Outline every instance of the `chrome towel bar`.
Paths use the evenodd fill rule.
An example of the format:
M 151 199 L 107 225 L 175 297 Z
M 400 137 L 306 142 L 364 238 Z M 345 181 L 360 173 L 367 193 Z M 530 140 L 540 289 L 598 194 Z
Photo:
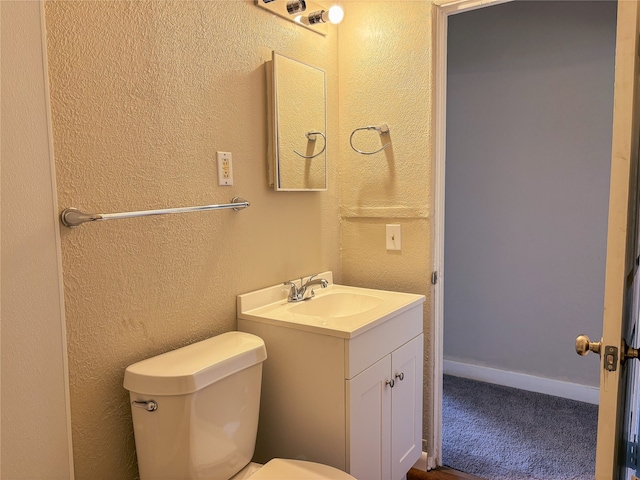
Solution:
M 232 209 L 236 211 L 249 207 L 250 203 L 246 200 L 240 197 L 234 197 L 229 204 L 208 205 L 189 207 L 183 207 L 163 209 L 104 214 L 90 214 L 84 213 L 73 207 L 66 208 L 61 213 L 60 218 L 63 225 L 69 227 L 76 227 L 86 222 L 120 219 L 155 215 L 159 215 L 224 209 Z

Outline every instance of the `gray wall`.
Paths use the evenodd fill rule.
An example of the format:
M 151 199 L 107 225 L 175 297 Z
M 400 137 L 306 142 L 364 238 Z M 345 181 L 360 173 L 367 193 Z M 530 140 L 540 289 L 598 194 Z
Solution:
M 549 2 L 512 2 L 449 17 L 448 56 L 445 257 L 444 355 L 446 359 L 594 386 L 598 386 L 598 362 L 579 358 L 574 351 L 575 337 L 582 332 L 598 339 L 602 331 L 604 277 L 612 122 L 616 3 L 591 1 Z

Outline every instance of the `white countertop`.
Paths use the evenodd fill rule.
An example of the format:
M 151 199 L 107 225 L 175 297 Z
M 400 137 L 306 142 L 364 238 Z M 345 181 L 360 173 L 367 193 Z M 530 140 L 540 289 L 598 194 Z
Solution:
M 288 289 L 279 285 L 238 296 L 238 318 L 242 319 L 271 324 L 344 338 L 353 338 L 397 315 L 424 302 L 426 296 L 420 295 L 332 284 L 332 272 L 326 272 L 318 276 L 328 280 L 330 284 L 327 288 L 314 287 L 315 297 L 301 302 L 288 302 L 286 298 Z

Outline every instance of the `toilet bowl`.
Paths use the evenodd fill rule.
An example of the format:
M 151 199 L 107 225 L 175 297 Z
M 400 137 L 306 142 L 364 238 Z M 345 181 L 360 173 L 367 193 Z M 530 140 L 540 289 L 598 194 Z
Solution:
M 334 467 L 302 460 L 273 459 L 262 466 L 252 463 L 257 431 L 262 373 L 262 364 L 267 355 L 264 343 L 259 337 L 243 332 L 230 332 L 132 364 L 125 371 L 124 386 L 129 392 L 139 470 L 141 480 L 172 479 L 215 480 L 295 480 L 318 479 L 355 480 L 352 476 Z
M 270 461 L 263 466 L 252 462 L 237 474 L 230 480 L 309 480 L 320 479 L 343 480 L 356 480 L 352 476 L 336 468 L 318 463 L 306 461 L 282 459 L 278 458 Z

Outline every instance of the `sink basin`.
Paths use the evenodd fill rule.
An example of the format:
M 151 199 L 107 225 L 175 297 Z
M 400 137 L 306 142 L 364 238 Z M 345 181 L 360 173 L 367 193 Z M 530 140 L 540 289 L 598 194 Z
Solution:
M 345 338 L 352 338 L 397 315 L 402 312 L 422 304 L 425 300 L 425 295 L 420 295 L 333 284 L 332 272 L 325 272 L 318 275 L 326 279 L 330 285 L 326 288 L 314 287 L 315 297 L 305 301 L 292 303 L 287 301 L 288 289 L 281 284 L 237 296 L 237 315 L 239 320 L 245 320 L 309 331 Z
M 333 291 L 321 296 L 297 303 L 289 307 L 289 311 L 295 314 L 330 317 L 344 317 L 358 314 L 366 312 L 378 306 L 383 302 L 382 298 L 357 293 L 339 292 Z

